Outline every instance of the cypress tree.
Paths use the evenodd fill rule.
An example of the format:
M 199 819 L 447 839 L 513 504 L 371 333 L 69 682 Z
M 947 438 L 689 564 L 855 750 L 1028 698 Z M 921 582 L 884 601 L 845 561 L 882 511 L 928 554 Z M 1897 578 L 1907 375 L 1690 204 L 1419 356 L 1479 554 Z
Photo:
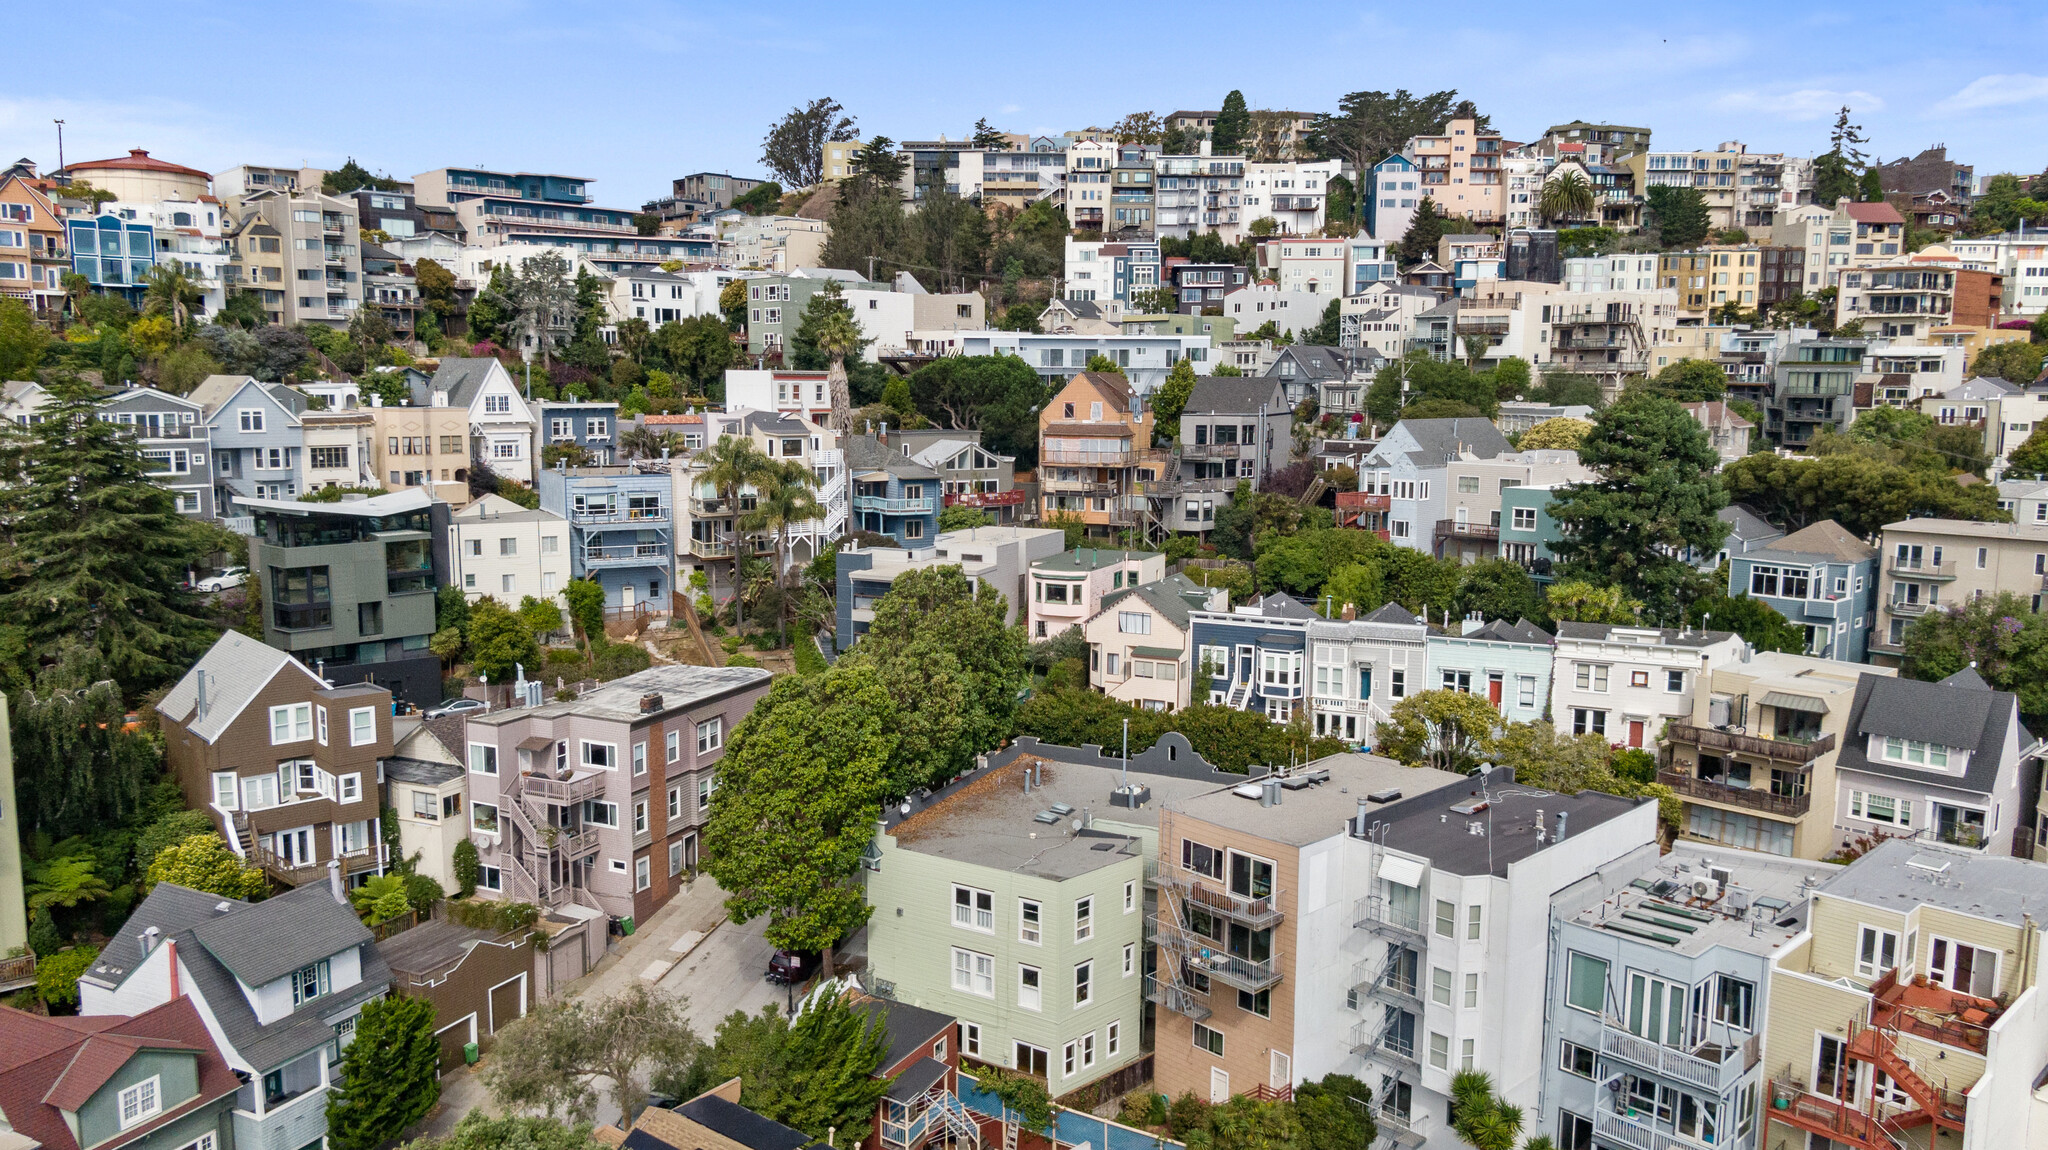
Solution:
M 327 1111 L 330 1142 L 340 1150 L 368 1150 L 393 1139 L 428 1114 L 440 1097 L 438 1070 L 439 1047 L 433 1031 L 435 1011 L 430 1000 L 392 996 L 365 1004 L 359 1016 L 353 1040 L 343 1054 L 339 1086 L 330 1092 Z
M 1234 155 L 1240 152 L 1244 139 L 1250 128 L 1250 116 L 1244 96 L 1239 90 L 1232 90 L 1225 98 L 1211 134 L 1211 153 L 1217 155 Z
M 11 553 L 0 565 L 0 618 L 19 628 L 31 658 L 52 655 L 62 642 L 79 641 L 92 648 L 131 699 L 179 672 L 198 655 L 214 631 L 198 612 L 196 600 L 180 586 L 201 547 L 196 530 L 178 514 L 172 494 L 149 477 L 151 467 L 131 430 L 100 418 L 101 398 L 88 386 L 75 380 L 55 384 L 42 424 L 12 431 L 0 446 L 0 474 L 21 475 L 23 482 L 0 486 L 0 528 Z

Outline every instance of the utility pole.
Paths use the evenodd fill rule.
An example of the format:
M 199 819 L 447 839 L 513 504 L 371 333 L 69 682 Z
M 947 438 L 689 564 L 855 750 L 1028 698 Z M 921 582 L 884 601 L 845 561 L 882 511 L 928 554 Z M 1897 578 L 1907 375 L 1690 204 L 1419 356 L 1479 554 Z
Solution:
M 57 128 L 59 155 L 58 172 L 62 173 L 65 169 L 63 137 L 63 130 L 66 123 L 65 119 L 55 119 L 54 122 Z

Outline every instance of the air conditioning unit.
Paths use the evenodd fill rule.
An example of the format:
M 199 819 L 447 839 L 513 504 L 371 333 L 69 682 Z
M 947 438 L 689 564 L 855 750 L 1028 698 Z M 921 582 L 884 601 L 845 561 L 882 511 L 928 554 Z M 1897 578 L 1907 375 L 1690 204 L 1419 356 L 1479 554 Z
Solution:
M 1719 880 L 1711 878 L 1696 878 L 1691 880 L 1689 887 L 1690 894 L 1693 899 L 1710 902 L 1717 900 L 1721 896 L 1722 885 Z

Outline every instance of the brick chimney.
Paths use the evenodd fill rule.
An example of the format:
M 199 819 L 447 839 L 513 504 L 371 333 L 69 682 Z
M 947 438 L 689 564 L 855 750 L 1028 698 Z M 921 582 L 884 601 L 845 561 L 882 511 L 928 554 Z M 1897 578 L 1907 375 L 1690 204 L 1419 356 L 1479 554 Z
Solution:
M 1355 621 L 1357 614 L 1356 605 L 1351 602 L 1346 602 L 1342 608 L 1340 617 L 1343 622 Z

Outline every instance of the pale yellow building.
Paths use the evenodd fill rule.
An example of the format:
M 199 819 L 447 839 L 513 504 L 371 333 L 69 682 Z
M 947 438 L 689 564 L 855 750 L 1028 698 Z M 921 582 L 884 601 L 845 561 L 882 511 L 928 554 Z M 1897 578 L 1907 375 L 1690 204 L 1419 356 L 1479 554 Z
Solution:
M 398 406 L 362 408 L 372 416 L 375 426 L 370 441 L 373 474 L 378 484 L 391 492 L 416 487 L 428 490 L 433 496 L 460 509 L 471 501 L 468 482 L 471 456 L 469 414 L 467 408 Z
M 2037 612 L 2041 609 L 2048 570 L 2048 503 L 2035 502 L 2021 506 L 2015 524 L 1917 517 L 1885 525 L 1881 550 L 1883 559 L 1877 627 L 1870 644 L 1874 656 L 1901 656 L 1905 631 L 1919 618 L 1945 605 L 2005 592 L 2013 593 Z

